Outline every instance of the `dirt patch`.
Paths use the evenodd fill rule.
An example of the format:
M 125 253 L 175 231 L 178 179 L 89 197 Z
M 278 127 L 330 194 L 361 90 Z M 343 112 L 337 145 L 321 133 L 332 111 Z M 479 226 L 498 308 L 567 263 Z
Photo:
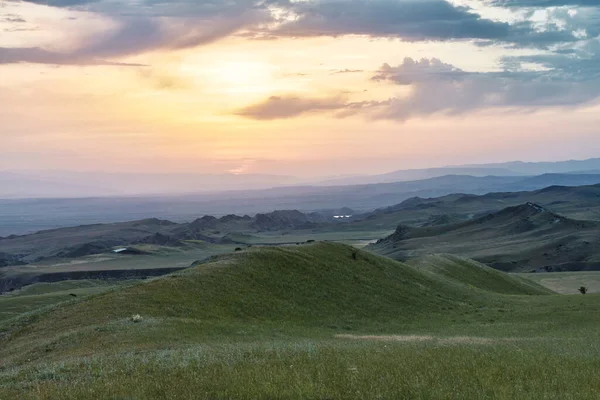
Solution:
M 345 334 L 343 335 L 336 335 L 335 338 L 354 340 L 382 341 L 395 342 L 417 342 L 430 341 L 436 339 L 431 336 L 404 335 L 388 335 L 384 336 L 368 335 L 362 336 Z
M 358 335 L 351 335 L 345 334 L 334 336 L 339 339 L 375 341 L 394 342 L 425 342 L 430 341 L 440 345 L 459 344 L 481 345 L 502 343 L 518 341 L 518 338 L 494 338 L 472 337 L 467 336 L 459 337 L 450 337 L 442 338 L 430 336 L 418 335 L 366 335 L 362 336 Z

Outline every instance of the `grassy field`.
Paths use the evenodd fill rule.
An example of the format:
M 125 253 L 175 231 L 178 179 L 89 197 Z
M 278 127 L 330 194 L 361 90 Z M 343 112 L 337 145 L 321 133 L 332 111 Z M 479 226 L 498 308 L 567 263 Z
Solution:
M 578 294 L 581 286 L 587 287 L 589 293 L 600 293 L 600 272 L 596 271 L 591 271 L 589 272 L 575 272 L 553 273 L 541 273 L 519 274 L 521 276 L 538 283 L 558 293 L 565 294 Z
M 100 293 L 134 283 L 136 281 L 113 281 L 91 280 L 77 280 L 75 281 L 65 281 L 53 283 L 37 283 L 26 287 L 21 290 L 2 295 L 0 295 L 0 323 L 5 320 L 17 317 L 23 314 L 64 302 L 73 301 L 75 296 L 78 298 Z
M 393 233 L 393 230 L 388 229 L 362 230 L 357 231 L 345 230 L 340 226 L 336 226 L 335 229 L 327 230 L 299 230 L 286 232 L 256 233 L 251 235 L 233 234 L 229 236 L 240 242 L 255 245 L 282 244 L 304 243 L 308 240 L 323 241 L 348 242 L 376 241 Z
M 600 295 L 558 295 L 535 283 L 503 274 L 467 260 L 442 255 L 406 265 L 340 244 L 316 244 L 278 248 L 255 248 L 219 258 L 186 271 L 99 294 L 0 323 L 0 398 L 49 399 L 125 398 L 130 399 L 254 399 L 258 398 L 339 399 L 389 398 L 440 399 L 597 399 L 600 395 L 600 382 L 595 375 L 600 367 L 599 316 Z M 137 313 L 143 318 L 137 323 L 131 317 Z

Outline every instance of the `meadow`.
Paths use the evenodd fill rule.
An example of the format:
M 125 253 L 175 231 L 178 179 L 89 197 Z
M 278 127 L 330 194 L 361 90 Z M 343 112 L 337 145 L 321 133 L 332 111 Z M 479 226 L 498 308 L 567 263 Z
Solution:
M 253 248 L 198 264 L 195 268 L 81 298 L 0 322 L 0 398 L 49 399 L 121 398 L 134 399 L 159 398 L 256 399 L 284 398 L 343 399 L 382 398 L 448 399 L 463 398 L 492 399 L 595 399 L 600 395 L 600 382 L 595 373 L 600 366 L 599 318 L 600 295 L 560 295 L 524 277 L 501 273 L 469 260 L 441 255 L 404 264 L 344 245 L 320 243 L 276 248 Z M 131 317 L 140 314 L 139 323 Z

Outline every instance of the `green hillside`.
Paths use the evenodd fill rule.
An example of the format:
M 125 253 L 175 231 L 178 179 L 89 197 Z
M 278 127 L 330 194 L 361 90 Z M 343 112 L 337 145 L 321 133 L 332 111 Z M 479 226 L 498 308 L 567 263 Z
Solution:
M 473 260 L 457 256 L 449 255 L 429 255 L 410 260 L 408 264 L 418 269 L 418 270 L 427 272 L 451 282 L 464 286 L 486 290 L 493 292 L 507 294 L 549 294 L 553 292 L 529 280 L 501 272 Z
M 588 346 L 598 333 L 597 296 L 557 296 L 534 284 L 529 284 L 465 260 L 446 257 L 423 259 L 410 266 L 344 245 L 319 243 L 313 245 L 252 249 L 216 258 L 186 271 L 88 297 L 0 323 L 0 398 L 48 399 L 123 398 L 219 399 L 224 398 L 450 398 L 591 398 L 600 393 L 600 383 L 580 384 L 594 381 L 599 354 Z M 140 314 L 138 323 L 131 317 Z

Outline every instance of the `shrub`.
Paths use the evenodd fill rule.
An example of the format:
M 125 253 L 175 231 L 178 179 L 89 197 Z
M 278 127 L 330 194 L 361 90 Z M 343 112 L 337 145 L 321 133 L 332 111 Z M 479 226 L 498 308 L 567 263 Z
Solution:
M 136 314 L 131 317 L 131 321 L 135 323 L 138 323 L 142 321 L 144 319 L 140 316 L 142 315 Z
M 586 294 L 588 290 L 585 286 L 582 286 L 579 288 L 579 292 L 582 294 Z

